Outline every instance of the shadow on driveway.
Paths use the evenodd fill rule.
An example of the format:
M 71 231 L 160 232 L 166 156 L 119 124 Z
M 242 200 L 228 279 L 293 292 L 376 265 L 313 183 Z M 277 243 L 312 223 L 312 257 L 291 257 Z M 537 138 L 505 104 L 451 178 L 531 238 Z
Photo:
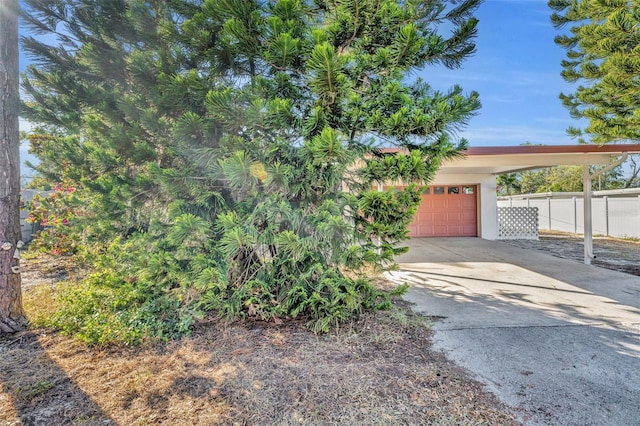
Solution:
M 518 248 L 499 242 L 459 238 L 411 239 L 410 251 L 398 259 L 401 269 L 388 274 L 391 280 L 411 286 L 406 298 L 415 304 L 415 310 L 425 315 L 442 319 L 434 324 L 436 347 L 445 351 L 453 361 L 475 373 L 501 400 L 517 409 L 527 424 L 594 425 L 635 425 L 640 417 L 640 313 L 640 278 Z

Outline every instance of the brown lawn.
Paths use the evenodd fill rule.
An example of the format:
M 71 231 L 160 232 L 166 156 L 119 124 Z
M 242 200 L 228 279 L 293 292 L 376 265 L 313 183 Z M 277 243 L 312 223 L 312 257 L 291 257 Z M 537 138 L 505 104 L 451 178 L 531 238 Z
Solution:
M 192 336 L 178 341 L 135 348 L 94 349 L 52 330 L 35 329 L 18 335 L 0 337 L 0 424 L 7 425 L 321 425 L 460 425 L 516 425 L 513 413 L 499 403 L 477 382 L 431 349 L 430 332 L 424 319 L 414 314 L 404 302 L 396 301 L 392 311 L 368 313 L 327 335 L 316 335 L 304 330 L 300 322 L 286 322 L 280 325 L 260 323 L 227 323 L 210 318 L 198 325 Z M 25 301 L 27 306 L 46 306 L 46 289 L 56 280 L 46 276 L 63 276 L 58 269 L 33 261 L 25 274 Z

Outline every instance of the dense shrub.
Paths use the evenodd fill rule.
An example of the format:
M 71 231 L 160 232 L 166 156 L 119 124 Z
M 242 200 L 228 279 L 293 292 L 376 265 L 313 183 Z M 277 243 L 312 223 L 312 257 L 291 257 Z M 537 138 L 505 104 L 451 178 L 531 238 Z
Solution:
M 152 337 L 166 338 L 186 331 L 205 309 L 233 318 L 285 319 L 303 317 L 314 331 L 323 332 L 363 310 L 388 307 L 388 296 L 374 289 L 357 271 L 382 269 L 393 263 L 421 197 L 421 186 L 431 179 L 443 161 L 456 156 L 467 145 L 457 132 L 480 107 L 477 93 L 455 86 L 445 92 L 436 91 L 421 79 L 406 80 L 408 75 L 436 62 L 455 69 L 472 51 L 477 21 L 472 15 L 481 0 L 429 1 L 368 0 L 329 2 L 322 0 L 229 1 L 163 0 L 128 1 L 96 0 L 25 0 L 25 23 L 34 31 L 57 38 L 53 47 L 27 36 L 22 46 L 38 59 L 23 77 L 24 117 L 43 125 L 44 135 L 32 138 L 32 146 L 41 161 L 36 169 L 50 181 L 68 181 L 81 190 L 86 214 L 66 217 L 58 204 L 48 211 L 57 223 L 50 238 L 73 243 L 68 247 L 43 238 L 45 247 L 73 253 L 90 263 L 94 274 L 61 295 L 63 309 L 56 317 L 60 327 L 93 343 L 116 341 L 133 343 Z M 442 23 L 451 34 L 444 36 L 438 30 Z M 399 148 L 397 153 L 381 150 L 382 146 Z M 399 188 L 378 192 L 383 184 Z

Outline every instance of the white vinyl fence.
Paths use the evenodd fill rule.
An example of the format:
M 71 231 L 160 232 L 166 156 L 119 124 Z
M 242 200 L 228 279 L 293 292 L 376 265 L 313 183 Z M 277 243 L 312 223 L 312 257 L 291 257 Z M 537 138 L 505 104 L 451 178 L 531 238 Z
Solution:
M 542 230 L 554 230 L 575 233 L 584 233 L 584 201 L 581 193 L 548 193 L 544 194 L 533 194 L 504 197 L 498 197 L 498 207 L 538 207 L 538 227 Z M 611 236 L 640 238 L 640 189 L 633 190 L 603 191 L 594 191 L 592 201 L 593 233 Z

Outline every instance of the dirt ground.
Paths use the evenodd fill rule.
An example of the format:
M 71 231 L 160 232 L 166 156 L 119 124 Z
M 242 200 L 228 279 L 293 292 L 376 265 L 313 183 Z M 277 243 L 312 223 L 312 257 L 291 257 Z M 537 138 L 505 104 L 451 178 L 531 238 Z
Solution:
M 640 241 L 599 236 L 593 236 L 593 250 L 596 258 L 592 260 L 592 265 L 640 276 Z M 539 240 L 505 240 L 511 244 L 522 248 L 540 250 L 558 257 L 572 259 L 582 262 L 584 258 L 583 236 L 567 233 L 542 231 Z
M 314 336 L 295 321 L 275 326 L 262 323 L 228 324 L 211 318 L 199 324 L 192 336 L 178 341 L 135 348 L 93 349 L 53 330 L 38 329 L 11 336 L 0 337 L 0 424 L 7 425 L 405 425 L 514 425 L 515 417 L 478 383 L 431 348 L 430 333 L 424 319 L 412 313 L 403 302 L 397 301 L 390 312 L 368 313 L 328 335 Z M 46 303 L 47 289 L 66 276 L 64 263 L 30 259 L 24 266 L 25 305 L 30 306 L 33 298 L 39 299 L 35 305 Z

